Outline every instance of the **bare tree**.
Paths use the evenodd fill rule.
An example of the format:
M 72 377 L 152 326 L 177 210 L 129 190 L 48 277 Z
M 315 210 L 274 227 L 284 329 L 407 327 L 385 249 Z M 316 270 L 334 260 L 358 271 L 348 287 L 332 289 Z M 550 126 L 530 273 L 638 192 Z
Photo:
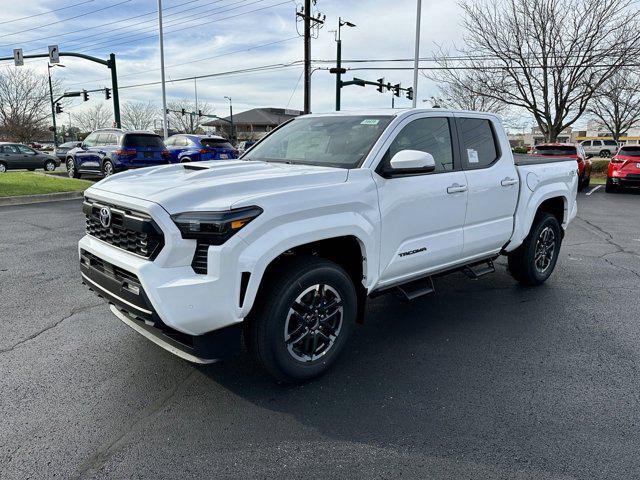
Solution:
M 456 59 L 441 59 L 439 76 L 444 83 L 453 84 L 460 82 L 472 93 L 502 102 L 513 107 L 524 109 L 533 115 L 535 121 L 548 141 L 556 141 L 558 134 L 576 122 L 585 111 L 596 91 L 624 65 L 637 62 L 640 51 L 640 18 L 633 7 L 634 0 L 461 0 L 460 4 L 465 13 L 464 22 L 466 47 L 462 51 L 463 55 Z
M 90 132 L 94 130 L 113 126 L 113 114 L 110 108 L 103 103 L 97 103 L 86 110 L 85 110 L 75 115 L 75 125 L 83 132 Z
M 126 102 L 121 106 L 122 124 L 123 128 L 133 130 L 150 130 L 154 126 L 154 122 L 159 114 L 158 109 L 152 102 Z
M 588 112 L 595 116 L 600 124 L 608 130 L 616 141 L 632 127 L 640 122 L 640 76 L 632 69 L 623 69 L 602 85 L 592 100 Z
M 198 102 L 197 110 L 194 100 L 184 99 L 183 100 L 170 102 L 167 105 L 167 109 L 171 111 L 168 116 L 169 125 L 170 129 L 182 133 L 197 133 L 202 131 L 201 124 L 210 120 L 210 118 L 197 116 L 198 110 L 205 115 L 211 114 L 214 110 L 212 106 L 205 102 Z M 180 114 L 183 108 L 187 114 L 184 115 Z M 195 115 L 190 115 L 190 113 L 195 113 Z
M 21 67 L 17 68 L 11 68 L 3 69 L 0 75 L 0 127 L 8 138 L 20 142 L 26 142 L 34 139 L 38 136 L 45 134 L 50 123 L 51 112 L 49 87 L 47 76 L 38 73 L 30 69 Z M 54 80 L 54 95 L 58 95 L 61 90 L 59 82 Z

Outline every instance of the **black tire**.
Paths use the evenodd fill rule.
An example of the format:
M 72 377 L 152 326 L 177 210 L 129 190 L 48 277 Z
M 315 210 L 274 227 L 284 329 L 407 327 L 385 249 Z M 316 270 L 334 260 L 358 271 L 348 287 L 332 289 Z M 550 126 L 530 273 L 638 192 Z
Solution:
M 44 167 L 43 167 L 45 171 L 50 172 L 54 171 L 57 167 L 56 164 L 57 163 L 52 160 L 47 160 L 44 165 Z
M 110 176 L 114 174 L 115 172 L 113 164 L 110 160 L 104 160 L 102 166 L 102 173 L 105 178 Z
M 289 382 L 305 381 L 323 374 L 335 360 L 343 348 L 355 322 L 357 307 L 356 290 L 350 277 L 339 265 L 324 259 L 308 256 L 295 256 L 280 263 L 264 281 L 255 305 L 246 321 L 245 330 L 245 344 L 250 353 L 262 368 L 278 380 Z M 318 299 L 322 298 L 333 307 L 325 311 Z M 287 334 L 301 340 L 287 342 Z
M 578 186 L 578 191 L 580 192 L 588 188 L 590 184 L 590 175 L 587 176 L 586 173 L 584 177 L 580 179 Z
M 607 150 L 602 150 L 599 155 L 602 158 L 607 158 L 611 156 L 611 153 Z
M 35 171 L 35 168 L 27 168 L 27 171 Z
M 614 193 L 618 192 L 618 186 L 612 183 L 611 179 L 607 178 L 605 186 L 605 192 L 608 193 Z
M 188 157 L 184 157 L 180 159 L 180 163 L 189 163 L 193 160 L 192 159 Z
M 6 164 L 4 162 L 0 162 L 0 173 L 5 173 L 7 170 L 8 169 Z
M 558 257 L 562 239 L 561 227 L 556 217 L 549 213 L 537 213 L 529 234 L 525 239 L 522 245 L 508 255 L 508 267 L 513 278 L 522 284 L 530 286 L 540 285 L 546 281 L 554 270 Z M 535 259 L 540 255 L 538 261 Z
M 67 173 L 69 178 L 74 178 L 78 179 L 82 176 L 77 172 L 73 158 L 68 158 L 66 162 Z

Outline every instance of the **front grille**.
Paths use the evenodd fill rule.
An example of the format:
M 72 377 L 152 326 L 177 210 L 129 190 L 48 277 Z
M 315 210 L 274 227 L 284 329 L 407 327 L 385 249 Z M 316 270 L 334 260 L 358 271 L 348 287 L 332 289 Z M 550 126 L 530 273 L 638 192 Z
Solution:
M 191 265 L 195 273 L 200 274 L 207 274 L 208 255 L 208 251 L 210 244 L 204 241 L 198 240 L 195 253 L 194 254 Z
M 128 282 L 133 283 L 139 286 L 141 285 L 137 275 L 123 269 L 101 259 L 95 255 L 85 250 L 81 250 L 81 263 L 86 266 L 94 269 L 119 282 Z
M 121 249 L 152 260 L 157 256 L 164 246 L 164 235 L 158 226 L 148 215 L 117 206 L 86 200 L 82 207 L 86 217 L 86 233 Z M 108 207 L 111 212 L 111 223 L 106 227 L 102 225 L 99 210 L 104 207 Z

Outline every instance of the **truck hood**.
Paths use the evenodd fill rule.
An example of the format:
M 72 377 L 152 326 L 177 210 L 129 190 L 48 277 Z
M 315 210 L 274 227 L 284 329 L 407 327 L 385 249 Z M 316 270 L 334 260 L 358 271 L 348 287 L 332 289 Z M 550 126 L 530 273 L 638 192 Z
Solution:
M 245 199 L 273 193 L 341 183 L 346 182 L 348 170 L 338 168 L 238 160 L 218 161 L 179 164 L 126 171 L 100 181 L 85 192 L 88 197 L 94 190 L 104 194 L 114 193 L 157 203 L 171 214 L 187 211 L 224 210 Z

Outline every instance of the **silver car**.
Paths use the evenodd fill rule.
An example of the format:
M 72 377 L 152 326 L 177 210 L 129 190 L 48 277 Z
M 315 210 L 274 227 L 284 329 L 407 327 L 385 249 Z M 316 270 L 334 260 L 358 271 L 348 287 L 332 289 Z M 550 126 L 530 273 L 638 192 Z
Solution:
M 581 142 L 581 146 L 584 148 L 585 152 L 588 157 L 598 156 L 601 157 L 608 158 L 614 155 L 618 148 L 618 144 L 613 140 L 586 140 Z

